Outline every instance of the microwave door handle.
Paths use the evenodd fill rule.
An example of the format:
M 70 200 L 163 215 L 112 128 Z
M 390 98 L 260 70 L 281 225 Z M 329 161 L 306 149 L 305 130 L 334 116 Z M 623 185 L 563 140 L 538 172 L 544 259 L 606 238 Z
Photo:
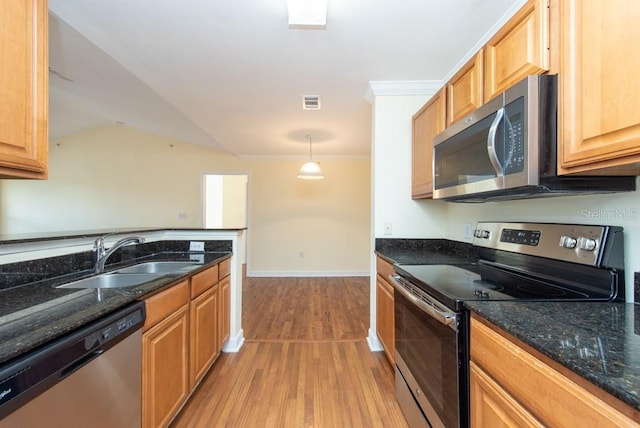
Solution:
M 427 295 L 424 296 L 425 301 L 419 299 L 406 289 L 402 284 L 402 278 L 398 275 L 389 275 L 389 278 L 395 290 L 396 290 L 405 297 L 417 307 L 427 314 L 442 324 L 456 331 L 458 327 L 457 322 L 457 317 L 456 313 L 445 310 L 436 300 Z
M 504 176 L 504 171 L 497 153 L 496 146 L 496 139 L 497 131 L 498 127 L 504 116 L 504 107 L 498 110 L 495 118 L 493 122 L 490 127 L 487 139 L 487 148 L 489 159 L 498 177 Z

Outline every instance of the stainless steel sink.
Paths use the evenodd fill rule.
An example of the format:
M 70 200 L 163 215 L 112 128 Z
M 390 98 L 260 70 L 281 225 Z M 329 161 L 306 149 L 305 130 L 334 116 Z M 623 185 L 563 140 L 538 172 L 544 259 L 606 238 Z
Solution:
M 138 285 L 155 280 L 165 275 L 160 273 L 146 273 L 123 275 L 109 273 L 86 278 L 58 286 L 57 288 L 117 288 L 137 286 Z
M 147 262 L 134 265 L 114 271 L 113 273 L 120 274 L 169 274 L 174 273 L 176 274 L 185 273 L 202 266 L 202 265 L 195 262 L 185 261 L 157 261 L 153 262 Z

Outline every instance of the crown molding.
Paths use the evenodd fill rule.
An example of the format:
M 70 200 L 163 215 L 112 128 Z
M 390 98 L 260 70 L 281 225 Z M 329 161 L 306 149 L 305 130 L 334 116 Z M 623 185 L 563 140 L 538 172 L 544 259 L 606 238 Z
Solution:
M 308 155 L 283 155 L 239 155 L 238 158 L 247 161 L 272 161 L 276 162 L 310 160 Z M 313 154 L 313 160 L 320 161 L 367 161 L 371 159 L 371 155 L 319 155 Z
M 365 92 L 364 98 L 370 103 L 373 104 L 374 98 L 377 96 L 400 96 L 423 95 L 434 95 L 442 86 L 444 81 L 438 80 L 415 80 L 411 81 L 370 81 Z

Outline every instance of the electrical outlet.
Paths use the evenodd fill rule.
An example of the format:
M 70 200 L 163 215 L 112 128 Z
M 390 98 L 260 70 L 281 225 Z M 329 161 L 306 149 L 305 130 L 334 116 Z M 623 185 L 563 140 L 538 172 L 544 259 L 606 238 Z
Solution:
M 464 226 L 464 238 L 467 239 L 471 239 L 472 237 L 472 225 L 469 223 L 465 223 Z
M 391 222 L 388 222 L 384 223 L 384 235 L 392 235 L 392 224 Z
M 203 252 L 204 250 L 204 242 L 200 241 L 190 241 L 190 251 L 199 251 Z

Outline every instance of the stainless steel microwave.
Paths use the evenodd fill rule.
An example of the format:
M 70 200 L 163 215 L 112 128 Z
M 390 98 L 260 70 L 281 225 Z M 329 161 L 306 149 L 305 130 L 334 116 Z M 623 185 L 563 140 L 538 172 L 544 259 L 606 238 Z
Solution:
M 529 76 L 479 108 L 466 118 L 455 123 L 434 138 L 433 145 L 434 199 L 444 199 L 452 201 L 474 202 L 562 195 L 635 190 L 635 177 L 625 177 L 557 176 L 557 75 L 534 75 Z

